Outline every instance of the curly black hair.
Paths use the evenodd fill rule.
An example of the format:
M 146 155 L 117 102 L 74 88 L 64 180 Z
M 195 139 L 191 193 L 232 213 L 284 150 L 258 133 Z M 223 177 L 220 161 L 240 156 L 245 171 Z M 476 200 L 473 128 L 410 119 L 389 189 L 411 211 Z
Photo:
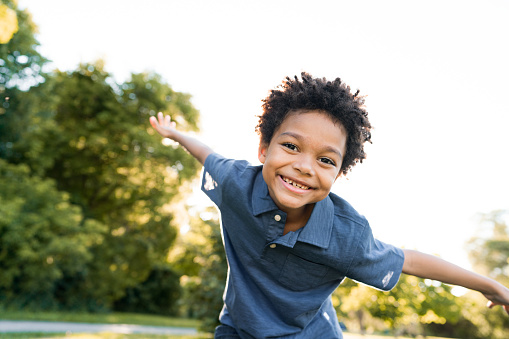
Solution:
M 363 161 L 366 157 L 363 146 L 366 141 L 371 142 L 371 132 L 372 127 L 367 117 L 368 113 L 364 108 L 364 97 L 359 96 L 359 90 L 352 94 L 349 87 L 338 78 L 333 81 L 328 81 L 324 78 L 314 78 L 306 72 L 301 72 L 301 81 L 296 75 L 293 80 L 287 76 L 283 84 L 272 90 L 267 98 L 263 100 L 263 113 L 259 117 L 259 123 L 256 127 L 256 131 L 260 136 L 262 144 L 269 144 L 275 131 L 283 122 L 290 112 L 316 110 L 325 112 L 333 121 L 341 123 L 347 131 L 347 138 L 346 150 L 340 171 L 345 175 L 357 163 Z

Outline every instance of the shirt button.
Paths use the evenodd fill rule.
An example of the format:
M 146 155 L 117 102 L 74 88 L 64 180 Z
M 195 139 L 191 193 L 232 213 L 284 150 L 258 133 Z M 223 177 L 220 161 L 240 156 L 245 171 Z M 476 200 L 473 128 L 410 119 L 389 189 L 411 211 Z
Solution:
M 274 217 L 275 221 L 279 222 L 281 220 L 281 216 L 279 215 L 275 215 Z
M 273 249 L 276 248 L 277 245 L 275 244 L 270 244 L 270 246 L 269 247 Z

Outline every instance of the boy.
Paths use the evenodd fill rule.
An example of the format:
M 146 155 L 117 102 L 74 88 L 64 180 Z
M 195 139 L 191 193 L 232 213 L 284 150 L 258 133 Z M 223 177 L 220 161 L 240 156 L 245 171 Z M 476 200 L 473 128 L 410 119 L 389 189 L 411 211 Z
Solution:
M 218 207 L 221 212 L 222 232 L 229 268 L 223 308 L 215 334 L 215 338 L 343 338 L 330 297 L 345 276 L 383 290 L 389 290 L 397 283 L 401 272 L 481 291 L 490 301 L 488 306 L 501 305 L 509 312 L 509 289 L 490 279 L 465 270 L 436 257 L 409 250 L 402 250 L 374 239 L 368 222 L 344 200 L 329 192 L 335 180 L 365 158 L 363 144 L 371 138 L 369 121 L 359 93 L 352 94 L 339 78 L 332 82 L 314 78 L 303 72 L 301 78 L 287 79 L 279 89 L 273 90 L 265 100 L 257 129 L 261 138 L 258 154 L 262 166 L 251 166 L 247 162 L 225 159 L 200 142 L 178 131 L 168 116 L 150 117 L 150 123 L 161 135 L 177 141 L 204 165 L 203 190 Z

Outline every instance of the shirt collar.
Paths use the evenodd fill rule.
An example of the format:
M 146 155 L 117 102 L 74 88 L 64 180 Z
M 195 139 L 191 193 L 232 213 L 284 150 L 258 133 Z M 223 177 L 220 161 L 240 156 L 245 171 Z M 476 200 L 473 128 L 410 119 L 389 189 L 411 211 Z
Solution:
M 268 191 L 268 187 L 263 177 L 260 165 L 260 170 L 258 174 L 255 179 L 253 188 L 252 201 L 252 205 L 253 215 L 257 216 L 263 213 L 279 209 L 270 196 Z
M 324 200 L 317 202 L 310 217 L 306 226 L 302 228 L 297 240 L 303 242 L 323 248 L 328 248 L 330 241 L 332 232 L 334 216 L 334 206 L 332 201 L 328 195 Z M 256 216 L 274 210 L 278 210 L 278 208 L 270 196 L 268 191 L 268 187 L 264 180 L 260 169 L 260 171 L 255 179 L 252 197 L 252 205 L 253 215 Z

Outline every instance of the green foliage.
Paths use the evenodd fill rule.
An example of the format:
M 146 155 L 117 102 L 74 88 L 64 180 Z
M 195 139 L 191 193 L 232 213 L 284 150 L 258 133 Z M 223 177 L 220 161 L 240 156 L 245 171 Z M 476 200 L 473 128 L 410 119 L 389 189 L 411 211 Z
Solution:
M 471 239 L 467 245 L 469 252 L 470 259 L 475 269 L 481 273 L 487 275 L 505 285 L 509 285 L 509 224 L 509 211 L 505 210 L 498 210 L 480 215 L 480 226 L 479 235 Z M 475 324 L 477 331 L 474 332 L 477 338 L 506 338 L 509 327 L 509 319 L 504 311 L 499 307 L 489 310 L 486 306 L 486 299 L 479 294 L 476 294 L 471 297 L 470 304 L 463 312 L 465 317 Z
M 217 212 L 213 209 L 201 213 L 201 218 L 197 217 L 192 218 L 189 231 L 185 234 L 173 253 L 173 261 L 175 266 L 183 275 L 181 280 L 184 292 L 181 302 L 184 315 L 202 320 L 202 330 L 212 332 L 218 324 L 218 317 L 223 305 L 222 297 L 225 286 L 227 271 L 227 263 L 222 241 Z
M 195 129 L 198 113 L 188 101 L 189 96 L 175 92 L 155 74 L 134 74 L 131 81 L 118 86 L 98 62 L 94 65 L 83 65 L 75 72 L 56 72 L 47 78 L 47 82 L 26 92 L 11 88 L 10 102 L 1 119 L 0 148 L 0 157 L 13 164 L 24 165 L 28 176 L 49 179 L 56 183 L 55 189 L 66 194 L 67 203 L 81 212 L 81 224 L 94 226 L 99 240 L 88 243 L 87 252 L 90 257 L 85 268 L 61 273 L 53 292 L 53 303 L 64 309 L 106 310 L 128 290 L 145 281 L 153 269 L 165 262 L 176 235 L 168 205 L 179 197 L 181 184 L 195 176 L 198 170 L 198 163 L 182 149 L 164 146 L 148 124 L 148 117 L 157 111 L 170 112 L 187 129 Z M 39 214 L 39 218 L 44 222 L 45 214 Z M 12 293 L 22 293 L 13 289 Z
M 501 306 L 490 310 L 486 306 L 486 299 L 482 294 L 472 291 L 461 297 L 454 297 L 451 293 L 451 287 L 435 281 L 425 280 L 412 276 L 402 275 L 396 287 L 388 292 L 381 292 L 347 279 L 332 297 L 340 317 L 350 329 L 365 331 L 392 329 L 395 335 L 407 334 L 415 336 L 420 334 L 464 338 L 506 338 L 509 327 L 509 318 Z M 509 231 L 508 227 L 509 215 L 508 211 L 495 211 L 482 215 L 480 219 L 481 224 L 480 235 L 472 239 L 468 244 L 469 253 L 476 270 L 483 274 L 488 275 L 506 285 L 509 283 Z
M 42 74 L 42 67 L 46 61 L 37 51 L 38 43 L 34 36 L 36 28 L 27 12 L 18 10 L 16 1 L 3 1 L 11 13 L 16 12 L 18 30 L 7 43 L 0 45 L 0 210 L 0 304 L 21 308 L 84 310 L 107 310 L 127 292 L 139 291 L 141 300 L 151 294 L 152 298 L 172 290 L 171 298 L 159 298 L 160 303 L 167 302 L 166 309 L 158 303 L 159 310 L 166 314 L 171 311 L 179 290 L 176 284 L 179 278 L 165 268 L 168 254 L 176 235 L 168 205 L 179 199 L 182 183 L 195 177 L 199 164 L 181 148 L 163 146 L 160 137 L 149 127 L 148 118 L 160 111 L 171 114 L 183 130 L 197 130 L 198 111 L 191 104 L 189 95 L 176 92 L 155 73 L 133 74 L 131 81 L 117 85 L 100 63 L 81 65 L 76 71 Z M 163 277 L 169 279 L 159 287 L 154 280 Z
M 371 330 L 383 328 L 382 323 L 387 327 L 393 330 L 395 334 L 400 335 L 404 333 L 412 335 L 418 335 L 425 331 L 423 326 L 430 323 L 441 324 L 449 323 L 454 325 L 459 321 L 461 309 L 457 299 L 450 293 L 451 287 L 435 281 L 426 280 L 412 276 L 402 275 L 396 287 L 389 292 L 385 292 L 371 288 L 365 285 L 347 281 L 347 291 L 340 287 L 335 294 L 340 302 L 338 313 L 357 320 L 359 330 L 365 331 L 369 326 Z
M 167 266 L 153 268 L 146 280 L 134 287 L 128 288 L 125 296 L 121 299 L 115 302 L 114 307 L 115 311 L 130 312 L 138 312 L 150 314 L 160 314 L 174 316 L 178 314 L 177 302 L 181 295 L 180 278 L 171 268 Z
M 2 0 L 3 6 L 7 6 L 9 10 L 15 12 L 18 25 L 18 30 L 6 44 L 0 44 L 0 158 L 6 158 L 12 152 L 13 140 L 19 139 L 19 126 L 22 122 L 22 118 L 13 113 L 13 105 L 17 104 L 17 96 L 20 88 L 25 90 L 44 81 L 42 72 L 42 68 L 46 61 L 37 51 L 38 43 L 34 36 L 36 28 L 27 11 L 20 11 L 17 7 L 17 1 L 9 0 Z
M 38 43 L 34 35 L 36 28 L 30 17 L 29 13 L 25 10 L 18 10 L 17 1 L 9 0 L 2 0 L 2 6 L 7 7 L 9 12 L 16 12 L 17 30 L 6 43 L 0 43 L 0 116 L 4 108 L 1 105 L 9 101 L 5 99 L 4 92 L 6 88 L 20 87 L 25 90 L 45 80 L 41 74 L 43 64 L 47 61 L 36 50 Z
M 94 244 L 102 241 L 102 233 L 107 229 L 95 220 L 84 220 L 80 208 L 70 203 L 68 194 L 57 190 L 54 180 L 30 176 L 28 167 L 24 165 L 13 165 L 0 158 L 0 299 L 4 304 L 22 307 L 53 307 L 56 303 L 54 294 L 62 277 L 86 270 L 86 266 L 93 258 L 89 248 Z
M 505 285 L 509 285 L 509 230 L 508 226 L 509 218 L 509 211 L 500 210 L 480 215 L 480 223 L 482 235 L 472 238 L 467 245 L 470 259 L 476 270 L 497 280 Z
M 177 234 L 171 225 L 172 215 L 163 207 L 177 196 L 182 182 L 193 177 L 198 169 L 198 163 L 182 149 L 163 146 L 147 123 L 149 115 L 157 111 L 178 110 L 172 101 L 174 93 L 168 85 L 162 84 L 155 74 L 134 75 L 131 82 L 120 87 L 110 85 L 112 81 L 108 74 L 98 65 L 82 65 L 79 70 L 69 73 L 57 73 L 51 85 L 51 91 L 58 100 L 55 104 L 53 118 L 58 129 L 55 137 L 45 141 L 44 149 L 53 155 L 53 164 L 45 170 L 46 175 L 57 180 L 60 189 L 69 192 L 73 203 L 82 207 L 86 218 L 98 220 L 109 227 L 103 243 L 91 249 L 95 259 L 82 283 L 94 286 L 94 289 L 85 288 L 93 294 L 82 297 L 103 301 L 107 305 L 121 297 L 126 289 L 145 281 L 153 266 L 166 261 L 167 254 Z M 184 107 L 184 111 L 174 115 L 182 120 L 194 122 L 197 112 Z M 35 158 L 34 171 L 41 171 L 40 161 Z M 81 284 L 73 280 L 72 285 Z

